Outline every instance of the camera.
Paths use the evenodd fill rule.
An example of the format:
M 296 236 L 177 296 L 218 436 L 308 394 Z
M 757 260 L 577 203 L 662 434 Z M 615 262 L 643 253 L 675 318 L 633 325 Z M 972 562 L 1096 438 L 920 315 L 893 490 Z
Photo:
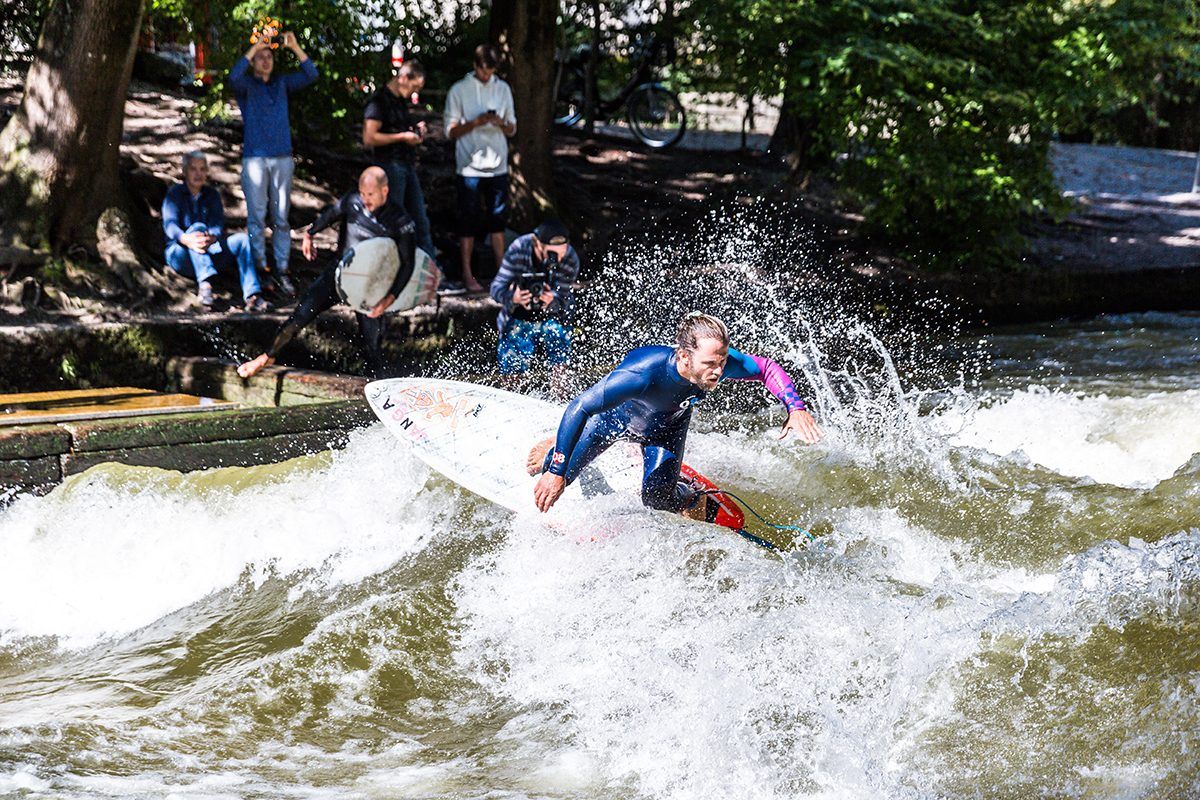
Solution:
M 525 272 L 520 275 L 517 282 L 519 288 L 527 290 L 533 295 L 529 307 L 531 311 L 543 311 L 544 307 L 541 301 L 541 295 L 545 286 L 550 287 L 551 291 L 556 291 L 558 260 L 558 255 L 550 251 L 543 260 L 539 270 Z

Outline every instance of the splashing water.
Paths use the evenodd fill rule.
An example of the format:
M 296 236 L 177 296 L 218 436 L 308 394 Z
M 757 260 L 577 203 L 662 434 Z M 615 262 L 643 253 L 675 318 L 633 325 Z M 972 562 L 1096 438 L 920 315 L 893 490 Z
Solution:
M 600 508 L 579 526 L 608 532 L 594 540 L 501 511 L 430 472 L 378 426 L 354 434 L 346 450 L 266 467 L 184 474 L 104 464 L 41 497 L 17 497 L 0 516 L 0 794 L 32 797 L 891 798 L 966 796 L 1183 797 L 1199 793 L 1195 754 L 1200 734 L 1200 460 L 1193 422 L 1200 384 L 1194 316 L 1148 315 L 967 338 L 951 325 L 940 339 L 932 322 L 883 323 L 840 302 L 832 289 L 766 280 L 772 252 L 803 252 L 804 232 L 729 217 L 707 220 L 695 234 L 606 263 L 586 299 L 580 363 L 595 378 L 633 344 L 668 339 L 680 312 L 706 295 L 748 351 L 769 354 L 793 370 L 830 436 L 815 449 L 775 439 L 773 417 L 756 386 L 724 387 L 705 403 L 687 447 L 690 460 L 777 519 L 813 525 L 819 545 L 772 555 L 716 529 L 655 513 L 612 515 Z M 661 291 L 616 295 L 668 261 L 688 279 Z M 1106 329 L 1129 341 L 1089 383 L 1071 359 L 1097 365 Z

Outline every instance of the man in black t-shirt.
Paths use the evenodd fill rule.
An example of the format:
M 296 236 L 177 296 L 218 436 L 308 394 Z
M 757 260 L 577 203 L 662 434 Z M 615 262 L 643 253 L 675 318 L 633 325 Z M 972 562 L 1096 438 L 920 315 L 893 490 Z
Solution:
M 424 197 L 416 171 L 416 153 L 426 134 L 425 122 L 414 119 L 411 113 L 412 99 L 424 86 L 425 77 L 423 68 L 417 61 L 407 61 L 398 68 L 389 82 L 374 93 L 365 108 L 362 140 L 374 163 L 387 173 L 391 200 L 406 210 L 416 226 L 416 244 L 436 261 L 436 252 L 433 245 Z

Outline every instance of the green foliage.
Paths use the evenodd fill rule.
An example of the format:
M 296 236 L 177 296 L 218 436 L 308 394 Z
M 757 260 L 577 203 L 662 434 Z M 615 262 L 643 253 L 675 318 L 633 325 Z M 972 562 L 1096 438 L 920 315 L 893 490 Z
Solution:
M 208 91 L 196 110 L 196 123 L 235 115 L 232 91 L 227 85 L 228 71 L 250 46 L 249 36 L 257 20 L 266 15 L 280 19 L 284 30 L 291 30 L 320 71 L 317 83 L 291 97 L 293 127 L 297 137 L 353 148 L 363 108 L 371 91 L 387 79 L 391 44 L 396 39 L 404 44 L 407 58 L 419 58 L 428 69 L 427 94 L 436 97 L 470 68 L 472 48 L 486 38 L 486 20 L 478 0 L 435 5 L 433 13 L 418 0 L 401 0 L 396 3 L 379 0 L 218 0 L 154 0 L 151 12 L 156 19 L 187 25 L 194 31 L 211 31 L 215 46 L 210 50 L 209 67 L 215 71 Z M 276 70 L 289 71 L 299 68 L 293 55 L 281 47 L 276 52 Z
M 728 81 L 741 92 L 786 96 L 790 111 L 807 124 L 804 156 L 809 163 L 839 164 L 835 173 L 846 193 L 862 206 L 871 229 L 900 243 L 921 262 L 973 267 L 1010 262 L 1019 254 L 1021 223 L 1031 215 L 1061 207 L 1047 164 L 1048 145 L 1056 133 L 1081 127 L 1101 112 L 1135 100 L 1147 87 L 1149 67 L 1172 57 L 1193 77 L 1200 59 L 1183 33 L 1194 31 L 1195 9 L 1192 0 L 1115 0 L 1109 3 L 1074 0 L 706 0 L 693 3 L 688 13 L 695 34 L 690 52 L 695 69 Z
M 50 0 L 5 0 L 3 13 L 0 13 L 0 62 L 29 58 L 36 46 L 42 22 L 50 6 Z

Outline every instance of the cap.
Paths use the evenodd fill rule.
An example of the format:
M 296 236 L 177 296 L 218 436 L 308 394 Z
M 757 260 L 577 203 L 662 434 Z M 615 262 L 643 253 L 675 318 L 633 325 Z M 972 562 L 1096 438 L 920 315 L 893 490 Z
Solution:
M 569 231 L 565 225 L 560 221 L 556 219 L 547 219 L 540 224 L 534 231 L 534 235 L 541 243 L 549 245 L 560 245 L 569 243 L 570 236 Z

